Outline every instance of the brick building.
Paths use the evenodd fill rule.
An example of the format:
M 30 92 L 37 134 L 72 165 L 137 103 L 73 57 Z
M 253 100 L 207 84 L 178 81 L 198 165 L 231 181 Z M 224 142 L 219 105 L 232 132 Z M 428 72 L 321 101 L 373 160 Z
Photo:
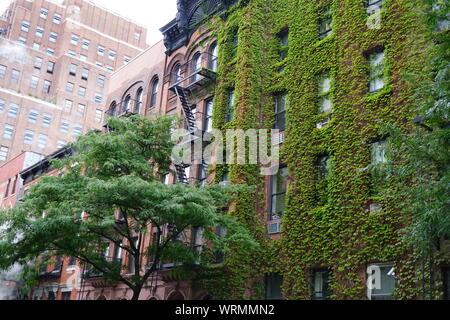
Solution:
M 106 94 L 107 79 L 110 74 L 127 63 L 146 48 L 146 29 L 127 19 L 87 1 L 77 0 L 69 0 L 61 2 L 38 0 L 34 1 L 19 0 L 13 1 L 0 20 L 0 163 L 13 158 L 23 151 L 31 151 L 47 155 L 62 147 L 79 135 L 84 134 L 93 129 L 100 129 L 102 124 Z
M 261 256 L 249 252 L 251 265 L 239 255 L 224 258 L 231 279 L 242 279 L 231 289 L 218 279 L 218 286 L 229 293 L 217 296 L 205 289 L 195 290 L 191 283 L 181 282 L 166 276 L 170 265 L 163 265 L 142 292 L 141 299 L 171 300 L 219 298 L 314 299 L 420 299 L 420 265 L 402 241 L 402 228 L 407 225 L 394 200 L 381 197 L 367 166 L 386 162 L 384 139 L 378 124 L 388 122 L 411 129 L 413 112 L 409 103 L 410 90 L 403 77 L 404 72 L 420 72 L 425 60 L 426 33 L 412 1 L 304 1 L 272 0 L 233 1 L 191 0 L 178 1 L 178 16 L 161 29 L 165 40 L 144 51 L 127 65 L 108 76 L 109 87 L 105 93 L 106 117 L 136 114 L 150 118 L 153 113 L 181 115 L 192 142 L 215 129 L 277 129 L 282 132 L 271 144 L 281 146 L 281 159 L 272 165 L 281 167 L 276 175 L 262 177 L 254 167 L 237 165 L 219 166 L 215 163 L 186 164 L 173 167 L 175 174 L 163 178 L 164 183 L 242 183 L 254 186 L 256 191 L 238 200 L 233 211 L 262 242 Z M 83 270 L 80 291 L 70 295 L 82 300 L 106 300 L 129 299 L 132 292 L 120 284 L 112 286 L 102 280 L 102 275 Z M 71 289 L 61 282 L 60 266 L 71 269 L 69 261 L 44 270 L 40 298 L 63 298 L 61 288 Z M 450 261 L 448 255 L 448 241 L 442 240 L 434 277 L 440 284 L 436 289 L 441 297 L 449 297 Z M 128 257 L 111 245 L 107 258 L 119 260 L 125 268 Z M 378 276 L 379 286 L 374 288 L 367 285 L 372 276 Z M 263 296 L 253 285 L 264 284 Z M 422 266 L 422 285 L 426 276 Z

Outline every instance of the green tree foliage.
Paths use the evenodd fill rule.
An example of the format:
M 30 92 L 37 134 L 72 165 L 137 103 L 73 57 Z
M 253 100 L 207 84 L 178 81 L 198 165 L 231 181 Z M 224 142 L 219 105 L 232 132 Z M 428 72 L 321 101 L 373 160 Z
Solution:
M 74 155 L 60 161 L 54 161 L 53 166 L 59 175 L 43 177 L 32 187 L 18 207 L 0 213 L 0 225 L 7 226 L 0 236 L 0 268 L 7 269 L 15 263 L 26 264 L 46 254 L 57 256 L 73 256 L 107 280 L 124 283 L 134 292 L 133 299 L 138 299 L 149 278 L 159 267 L 162 262 L 173 262 L 177 267 L 172 272 L 207 266 L 208 260 L 201 257 L 206 250 L 199 250 L 190 241 L 192 228 L 201 228 L 203 236 L 211 247 L 226 251 L 228 247 L 237 244 L 246 246 L 250 251 L 256 244 L 246 230 L 229 215 L 224 215 L 222 208 L 227 207 L 233 199 L 232 195 L 236 190 L 221 186 L 199 188 L 182 184 L 166 185 L 160 182 L 160 176 L 170 171 L 170 156 L 173 146 L 170 135 L 173 119 L 164 117 L 152 121 L 138 117 L 131 117 L 126 119 L 109 119 L 110 133 L 92 133 L 80 138 L 73 145 Z M 112 257 L 104 257 L 110 243 L 121 248 L 123 253 L 134 266 L 126 266 Z M 217 225 L 227 229 L 225 237 L 215 236 Z M 145 246 L 144 238 L 154 236 L 153 246 Z M 134 271 L 131 275 L 125 275 L 123 268 Z M 151 234 L 151 227 L 157 233 Z
M 393 184 L 403 192 L 407 201 L 405 208 L 413 211 L 414 215 L 412 224 L 410 228 L 409 237 L 415 247 L 423 253 L 428 253 L 438 247 L 441 238 L 450 237 L 450 141 L 449 121 L 450 109 L 450 38 L 448 26 L 450 19 L 450 0 L 433 1 L 429 4 L 434 3 L 433 9 L 425 14 L 427 20 L 432 31 L 434 44 L 430 50 L 430 63 L 432 67 L 426 80 L 415 75 L 408 75 L 410 81 L 416 88 L 413 99 L 416 103 L 418 117 L 414 121 L 418 124 L 412 132 L 405 134 L 393 127 L 389 128 L 390 140 L 389 153 L 393 165 L 387 169 L 391 170 L 391 178 L 400 184 Z

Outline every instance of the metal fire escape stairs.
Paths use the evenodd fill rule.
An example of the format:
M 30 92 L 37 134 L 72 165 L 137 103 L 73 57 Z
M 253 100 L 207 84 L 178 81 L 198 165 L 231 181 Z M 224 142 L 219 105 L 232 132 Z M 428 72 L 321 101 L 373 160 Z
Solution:
M 169 89 L 176 94 L 181 104 L 187 129 L 189 132 L 189 142 L 192 143 L 198 138 L 202 138 L 203 132 L 203 128 L 198 128 L 195 115 L 192 111 L 195 105 L 191 104 L 188 97 L 192 94 L 193 91 L 202 88 L 208 81 L 215 81 L 216 77 L 216 73 L 202 68 L 195 71 L 187 77 L 182 79 L 170 87 Z M 186 174 L 186 168 L 190 167 L 190 165 L 182 164 L 175 165 L 178 181 L 184 184 L 189 184 L 189 178 Z M 187 82 L 189 83 L 186 87 L 182 84 Z

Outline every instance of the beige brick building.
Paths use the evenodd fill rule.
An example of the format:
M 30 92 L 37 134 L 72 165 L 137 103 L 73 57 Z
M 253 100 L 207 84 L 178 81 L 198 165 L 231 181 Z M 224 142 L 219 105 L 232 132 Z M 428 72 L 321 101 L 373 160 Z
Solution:
M 105 107 L 108 76 L 148 48 L 146 42 L 147 30 L 125 18 L 98 6 L 89 1 L 79 0 L 66 0 L 62 2 L 46 0 L 14 0 L 0 19 L 0 164 L 16 156 L 25 150 L 48 155 L 73 140 L 76 136 L 84 134 L 93 129 L 102 129 Z

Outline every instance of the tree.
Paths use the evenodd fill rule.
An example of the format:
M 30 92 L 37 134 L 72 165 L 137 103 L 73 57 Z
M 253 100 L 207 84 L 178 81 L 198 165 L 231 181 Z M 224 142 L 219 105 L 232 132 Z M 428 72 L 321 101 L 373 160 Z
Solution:
M 415 89 L 412 100 L 417 111 L 417 117 L 414 121 L 416 125 L 411 132 L 406 133 L 394 126 L 388 126 L 387 131 L 390 137 L 388 141 L 388 152 L 391 164 L 386 167 L 391 187 L 386 190 L 387 194 L 394 192 L 400 192 L 403 200 L 402 206 L 409 213 L 413 213 L 411 224 L 407 229 L 407 240 L 422 259 L 429 262 L 430 282 L 430 297 L 433 298 L 433 256 L 439 246 L 441 238 L 450 238 L 450 134 L 449 130 L 450 100 L 450 0 L 433 1 L 429 0 L 423 0 L 428 10 L 424 14 L 433 42 L 430 48 L 430 58 L 428 62 L 431 67 L 426 78 L 420 75 L 407 75 L 409 83 Z
M 229 205 L 236 190 L 222 186 L 212 186 L 201 188 L 182 184 L 166 185 L 161 182 L 161 176 L 170 172 L 172 145 L 170 134 L 173 118 L 161 117 L 153 121 L 137 117 L 131 117 L 125 119 L 111 118 L 108 123 L 111 133 L 94 132 L 80 138 L 72 146 L 74 154 L 67 158 L 53 162 L 53 166 L 61 175 L 43 177 L 32 187 L 18 207 L 0 213 L 0 225 L 7 226 L 0 236 L 0 268 L 7 269 L 15 263 L 26 264 L 46 253 L 55 256 L 71 256 L 103 275 L 104 279 L 125 283 L 133 292 L 133 299 L 137 300 L 148 279 L 159 267 L 162 262 L 172 261 L 180 269 L 206 264 L 207 260 L 202 258 L 203 252 L 185 239 L 193 229 L 201 230 L 208 245 L 226 251 L 231 244 L 240 243 L 251 248 L 257 245 L 245 228 L 240 225 L 221 209 Z M 131 277 L 123 274 L 124 264 L 104 254 L 111 244 L 127 253 Z M 152 229 L 157 231 L 152 245 L 146 247 L 143 240 Z M 226 228 L 226 237 L 219 238 L 214 231 L 219 226 Z M 144 261 L 153 261 L 148 266 Z

